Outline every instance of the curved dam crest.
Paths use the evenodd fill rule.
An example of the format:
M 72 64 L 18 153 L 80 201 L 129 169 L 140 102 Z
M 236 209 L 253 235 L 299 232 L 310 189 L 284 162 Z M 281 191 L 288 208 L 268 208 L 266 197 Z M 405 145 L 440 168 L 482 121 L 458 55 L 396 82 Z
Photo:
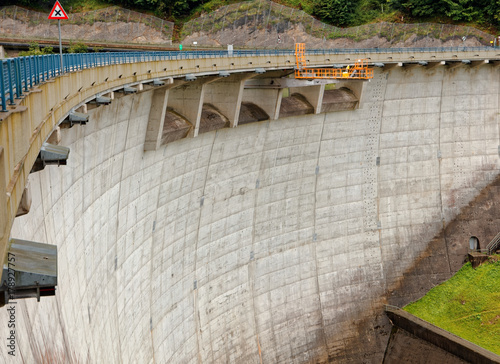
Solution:
M 208 362 L 281 363 L 381 363 L 390 328 L 383 312 L 383 303 L 403 304 L 418 297 L 429 286 L 449 278 L 459 268 L 467 250 L 470 234 L 485 242 L 497 233 L 481 215 L 460 234 L 442 231 L 498 174 L 499 68 L 484 66 L 476 68 L 394 69 L 389 72 L 377 71 L 373 80 L 364 85 L 358 110 L 263 121 L 202 134 L 196 138 L 179 140 L 154 151 L 144 152 L 144 142 L 153 91 L 123 97 L 90 112 L 89 124 L 62 130 L 62 144 L 71 148 L 67 167 L 50 167 L 29 177 L 33 200 L 31 212 L 15 221 L 11 236 L 59 245 L 58 289 L 56 299 L 18 302 L 18 359 L 33 363 L 47 357 L 52 362 L 159 362 L 182 363 Z M 3 349 L 0 356 L 6 361 L 11 359 Z

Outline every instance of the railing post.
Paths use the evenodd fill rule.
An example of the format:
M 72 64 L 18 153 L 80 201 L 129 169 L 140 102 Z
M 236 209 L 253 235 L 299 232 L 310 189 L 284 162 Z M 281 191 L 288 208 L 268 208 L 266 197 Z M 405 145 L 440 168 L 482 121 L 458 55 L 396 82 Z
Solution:
M 42 81 L 43 83 L 42 74 L 42 61 L 41 57 L 43 56 L 35 56 L 35 60 L 37 73 L 37 84 L 40 84 Z
M 31 74 L 30 79 L 30 87 L 33 88 L 36 83 L 36 71 L 35 67 L 34 56 L 31 56 L 29 57 L 30 61 L 30 70 Z
M 2 112 L 6 112 L 7 111 L 6 106 L 5 89 L 4 74 L 4 61 L 0 61 L 0 91 L 1 105 L 2 109 L 1 110 Z
M 22 76 L 21 71 L 20 58 L 16 57 L 14 60 L 16 88 L 16 98 L 20 98 L 23 96 L 22 89 Z
M 30 76 L 31 78 L 31 72 L 30 72 L 28 77 L 28 72 L 27 61 L 28 57 L 24 57 L 22 58 L 24 65 L 24 76 L 25 88 L 25 92 L 28 92 L 28 80 Z M 31 82 L 29 83 L 31 84 Z M 31 87 L 31 85 L 29 86 Z
M 50 78 L 54 77 L 54 74 L 53 58 L 50 54 L 48 57 L 48 78 Z
M 14 81 L 12 75 L 12 60 L 8 60 L 7 63 L 8 76 L 9 88 L 9 96 L 10 100 L 9 104 L 11 105 L 15 105 L 14 100 L 14 88 L 13 83 Z
M 48 70 L 49 70 L 48 74 L 48 78 L 52 78 L 54 77 L 53 68 L 53 58 L 50 54 L 48 57 Z
M 40 73 L 39 60 L 39 56 L 35 56 L 33 57 L 34 61 L 35 77 L 35 84 L 39 84 L 40 82 Z
M 45 82 L 43 81 L 45 80 L 43 71 L 44 67 L 43 63 L 44 63 L 43 56 L 38 56 L 37 59 L 38 59 L 38 63 L 39 67 L 38 66 L 39 71 L 39 75 L 40 73 L 42 78 L 41 82 Z

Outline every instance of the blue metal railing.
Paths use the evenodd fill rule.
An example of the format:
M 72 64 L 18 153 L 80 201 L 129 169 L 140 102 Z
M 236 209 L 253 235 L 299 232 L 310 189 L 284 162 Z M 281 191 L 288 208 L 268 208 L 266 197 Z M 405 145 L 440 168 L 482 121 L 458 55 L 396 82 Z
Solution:
M 41 55 L 6 59 L 1 61 L 0 80 L 0 112 L 7 112 L 7 105 L 15 105 L 15 99 L 20 97 L 31 88 L 51 78 L 61 75 L 60 55 Z M 179 52 L 175 51 L 163 52 L 118 52 L 98 53 L 64 54 L 64 73 L 95 67 L 116 64 L 182 59 L 217 58 L 230 56 L 227 50 L 215 50 L 213 51 L 187 51 Z M 491 47 L 450 47 L 446 48 L 383 48 L 353 49 L 329 49 L 309 50 L 305 53 L 310 55 L 386 53 L 431 53 L 477 51 L 492 51 Z M 235 50 L 231 52 L 231 57 L 268 56 L 284 55 L 293 56 L 294 50 Z

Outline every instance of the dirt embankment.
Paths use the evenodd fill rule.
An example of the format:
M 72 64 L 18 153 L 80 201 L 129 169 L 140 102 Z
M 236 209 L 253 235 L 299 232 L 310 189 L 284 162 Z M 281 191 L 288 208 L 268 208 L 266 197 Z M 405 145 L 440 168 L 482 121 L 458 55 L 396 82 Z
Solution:
M 427 36 L 409 35 L 405 41 L 389 42 L 385 37 L 381 37 L 377 35 L 363 40 L 357 41 L 347 38 L 338 38 L 334 39 L 318 38 L 306 33 L 302 24 L 297 24 L 285 29 L 260 29 L 253 25 L 248 26 L 246 25 L 235 28 L 226 28 L 213 33 L 209 32 L 196 32 L 184 38 L 182 42 L 187 45 L 197 42 L 198 46 L 220 46 L 224 47 L 228 44 L 232 44 L 236 47 L 263 48 L 284 48 L 291 49 L 297 41 L 306 43 L 309 49 L 352 48 L 378 48 L 401 47 L 453 47 L 460 46 L 471 47 L 482 46 L 481 42 L 474 36 L 466 37 L 465 41 L 462 40 L 462 35 L 458 34 L 454 37 L 446 40 L 442 40 Z
M 63 39 L 87 41 L 105 41 L 113 43 L 158 44 L 170 44 L 170 40 L 163 34 L 157 30 L 143 23 L 123 22 L 95 22 L 92 24 L 65 24 L 61 22 L 61 31 Z M 42 23 L 35 25 L 31 25 L 18 20 L 14 20 L 10 18 L 5 18 L 0 21 L 0 35 L 7 37 L 31 39 L 58 39 L 58 29 L 57 25 Z

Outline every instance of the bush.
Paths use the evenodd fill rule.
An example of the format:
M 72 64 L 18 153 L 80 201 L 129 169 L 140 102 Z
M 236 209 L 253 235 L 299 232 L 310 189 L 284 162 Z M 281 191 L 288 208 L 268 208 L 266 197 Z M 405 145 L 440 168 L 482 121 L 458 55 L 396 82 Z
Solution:
M 82 42 L 79 42 L 75 43 L 70 43 L 70 45 L 68 49 L 67 50 L 68 53 L 87 53 L 88 51 L 88 47 Z
M 38 43 L 34 42 L 31 42 L 29 46 L 29 50 L 27 51 L 23 51 L 19 53 L 19 56 L 27 56 L 40 55 L 53 54 L 53 47 L 48 46 L 41 48 L 40 47 Z

